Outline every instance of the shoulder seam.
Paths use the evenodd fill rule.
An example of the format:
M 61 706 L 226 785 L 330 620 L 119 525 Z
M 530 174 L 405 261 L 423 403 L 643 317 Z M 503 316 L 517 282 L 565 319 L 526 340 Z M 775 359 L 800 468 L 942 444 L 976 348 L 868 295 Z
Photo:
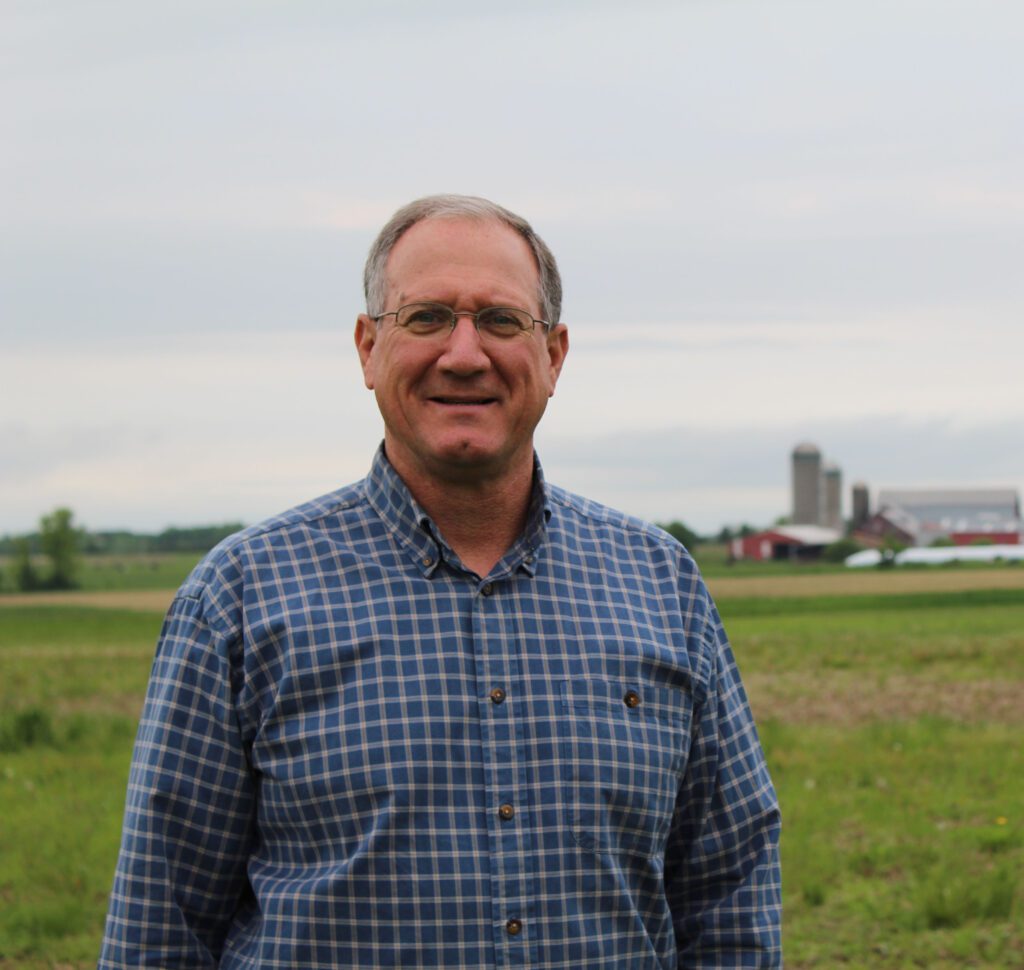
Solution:
M 590 521 L 595 521 L 623 531 L 645 536 L 669 548 L 683 548 L 677 540 L 654 524 L 637 517 L 588 500 L 584 500 L 560 488 L 552 487 L 549 492 L 550 499 L 557 504 Z
M 232 553 L 245 546 L 252 540 L 277 533 L 294 527 L 318 522 L 338 512 L 368 504 L 365 494 L 354 498 L 339 499 L 326 508 L 321 508 L 290 518 L 295 513 L 296 509 L 281 514 L 261 523 L 257 523 L 242 530 L 225 540 L 226 544 L 221 551 L 227 553 Z

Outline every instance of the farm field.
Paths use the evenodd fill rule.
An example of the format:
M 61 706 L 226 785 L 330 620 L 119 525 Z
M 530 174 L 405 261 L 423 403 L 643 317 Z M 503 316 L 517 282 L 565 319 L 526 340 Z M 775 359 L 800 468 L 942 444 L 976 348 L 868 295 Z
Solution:
M 1004 569 L 712 578 L 748 689 L 784 810 L 783 853 L 787 968 L 1024 967 L 1024 681 L 1024 570 Z M 168 590 L 0 596 L 0 969 L 94 967 L 116 852 L 132 740 Z
M 86 555 L 81 557 L 76 575 L 77 584 L 82 591 L 110 590 L 145 590 L 175 588 L 183 581 L 202 554 L 194 552 L 177 552 L 173 553 L 151 553 L 95 555 Z M 0 590 L 5 582 L 10 589 L 9 569 L 10 557 L 0 556 Z M 45 574 L 48 562 L 41 556 L 35 556 L 33 560 L 35 567 Z
M 877 594 L 888 596 L 903 594 L 1001 590 L 1024 590 L 1024 568 L 1005 566 L 994 568 L 921 569 L 816 572 L 798 575 L 775 575 L 713 576 L 707 579 L 708 586 L 717 602 L 753 599 L 791 598 L 810 599 Z M 138 587 L 134 585 L 118 589 L 86 589 L 23 594 L 9 593 L 0 596 L 0 606 L 48 605 L 85 606 L 159 612 L 165 612 L 174 595 L 176 582 L 162 587 Z M 191 559 L 179 578 L 184 579 L 193 564 Z

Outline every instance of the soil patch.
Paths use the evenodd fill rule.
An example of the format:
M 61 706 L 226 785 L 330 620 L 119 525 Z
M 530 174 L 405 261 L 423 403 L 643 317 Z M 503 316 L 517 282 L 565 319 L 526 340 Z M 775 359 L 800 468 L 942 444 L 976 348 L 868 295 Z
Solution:
M 7 606 L 30 606 L 63 605 L 113 609 L 124 609 L 145 612 L 165 613 L 173 600 L 176 590 L 116 590 L 112 591 L 72 591 L 17 594 L 0 596 L 0 608 Z
M 714 577 L 707 579 L 707 586 L 715 599 L 747 597 L 799 597 L 944 592 L 990 589 L 1024 589 L 1024 569 L 1006 569 L 976 570 L 917 570 L 901 572 L 896 569 L 864 572 L 851 570 L 845 573 L 831 573 L 802 576 L 728 577 Z
M 800 672 L 785 674 L 751 674 L 744 677 L 755 719 L 805 725 L 856 726 L 873 722 L 907 721 L 926 716 L 939 717 L 967 724 L 990 722 L 1024 724 L 1024 706 L 1021 702 L 1022 685 L 1017 681 L 983 680 L 950 683 L 919 677 L 889 676 L 882 682 L 870 684 L 861 675 L 845 672 L 813 677 Z

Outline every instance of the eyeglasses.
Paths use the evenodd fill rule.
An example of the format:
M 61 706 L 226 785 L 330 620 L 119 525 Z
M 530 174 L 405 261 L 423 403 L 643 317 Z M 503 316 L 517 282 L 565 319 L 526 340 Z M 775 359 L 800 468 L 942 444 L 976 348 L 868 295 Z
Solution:
M 549 322 L 537 319 L 524 309 L 512 307 L 488 307 L 476 312 L 468 311 L 457 311 L 443 304 L 428 302 L 420 302 L 402 306 L 398 310 L 384 312 L 374 317 L 375 322 L 389 315 L 395 316 L 397 325 L 412 335 L 420 337 L 435 337 L 446 336 L 454 329 L 459 315 L 472 317 L 477 332 L 483 337 L 498 340 L 508 340 L 525 333 L 533 332 L 536 324 L 540 324 L 546 333 L 553 327 Z

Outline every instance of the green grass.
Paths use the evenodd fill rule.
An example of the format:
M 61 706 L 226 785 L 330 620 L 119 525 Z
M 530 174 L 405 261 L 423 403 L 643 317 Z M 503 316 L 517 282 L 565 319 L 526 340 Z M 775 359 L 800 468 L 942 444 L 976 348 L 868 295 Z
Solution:
M 723 600 L 722 608 L 756 713 L 784 812 L 783 857 L 787 967 L 930 968 L 990 967 L 995 970 L 1024 967 L 1024 718 L 1024 600 L 1018 590 L 804 599 Z M 161 619 L 154 614 L 75 607 L 0 607 L 0 970 L 94 966 L 116 854 L 131 744 Z
M 756 597 L 742 596 L 718 597 L 717 602 L 722 617 L 731 624 L 738 618 L 805 614 L 846 614 L 860 611 L 910 613 L 939 611 L 942 616 L 946 610 L 960 610 L 966 607 L 994 607 L 1013 606 L 1019 610 L 1024 607 L 1024 589 L 974 589 L 970 590 L 915 593 L 770 597 Z
M 94 967 L 117 848 L 131 746 L 162 617 L 127 611 L 35 606 L 0 608 L 0 856 L 0 968 Z
M 840 730 L 824 724 L 809 730 L 777 722 L 763 723 L 761 730 L 784 812 L 783 858 L 786 912 L 786 948 L 789 966 L 938 967 L 1020 967 L 1024 956 L 1024 928 L 1020 898 L 1024 865 L 1024 756 L 1020 743 L 1020 724 L 963 725 L 943 718 L 924 718 L 898 724 L 876 723 Z
M 783 809 L 783 855 L 786 953 L 788 967 L 1024 967 L 1024 716 L 1024 600 L 1013 590 L 869 597 L 817 600 L 726 601 L 723 605 L 730 636 L 743 669 Z
M 844 669 L 875 682 L 899 672 L 940 677 L 951 682 L 990 676 L 1024 684 L 1024 591 L 998 590 L 940 594 L 938 606 L 926 594 L 892 596 L 905 604 L 900 610 L 871 605 L 882 596 L 835 598 L 835 606 L 829 613 L 816 610 L 817 599 L 765 600 L 773 611 L 744 609 L 758 601 L 723 601 L 722 610 L 727 630 L 738 654 L 742 654 L 744 672 L 771 675 L 797 672 L 805 675 Z
M 0 966 L 41 967 L 56 963 L 83 966 L 95 965 L 117 847 L 134 726 L 129 718 L 115 723 L 97 716 L 98 724 L 91 724 L 73 740 L 61 735 L 56 745 L 31 745 L 16 753 L 4 753 L 0 782 L 0 797 L 5 809 L 0 815 L 0 843 L 4 844 L 0 872 Z
M 188 575 L 202 556 L 197 553 L 168 553 L 113 556 L 83 556 L 79 579 L 79 588 L 88 590 L 139 589 L 176 589 Z
M 162 619 L 159 615 L 119 610 L 101 610 L 84 607 L 30 607 L 0 607 L 0 713 L 0 726 L 9 715 L 26 707 L 38 707 L 57 716 L 73 713 L 105 712 L 137 717 Z

